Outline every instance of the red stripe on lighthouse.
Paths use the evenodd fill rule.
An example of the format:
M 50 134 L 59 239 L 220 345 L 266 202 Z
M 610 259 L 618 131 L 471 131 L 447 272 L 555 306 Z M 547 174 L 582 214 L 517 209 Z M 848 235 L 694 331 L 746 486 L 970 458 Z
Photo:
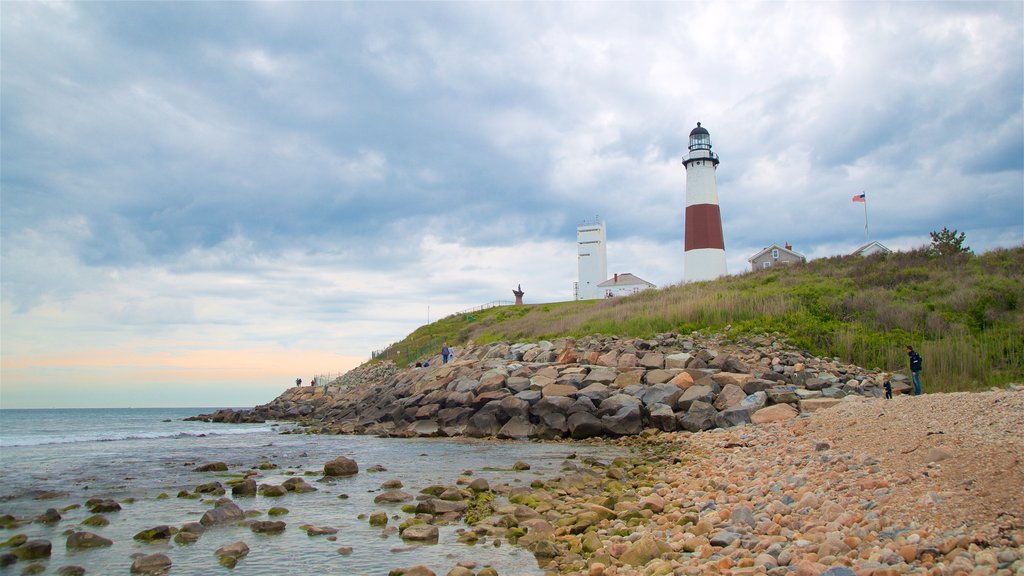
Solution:
M 697 204 L 686 207 L 685 220 L 684 246 L 686 251 L 711 248 L 724 250 L 724 245 L 719 204 Z

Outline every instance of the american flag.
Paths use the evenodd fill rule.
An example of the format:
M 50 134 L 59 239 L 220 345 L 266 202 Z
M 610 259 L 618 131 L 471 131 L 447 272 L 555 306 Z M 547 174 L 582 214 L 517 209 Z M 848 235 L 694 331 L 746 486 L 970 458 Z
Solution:
M 861 194 L 853 196 L 852 201 L 856 203 L 856 202 L 860 202 L 862 203 L 866 202 L 866 195 L 865 193 L 861 193 Z

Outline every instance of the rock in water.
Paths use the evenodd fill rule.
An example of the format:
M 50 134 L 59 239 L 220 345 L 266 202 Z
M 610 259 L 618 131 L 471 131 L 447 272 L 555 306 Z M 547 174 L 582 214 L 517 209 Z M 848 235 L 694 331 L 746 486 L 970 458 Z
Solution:
M 429 524 L 416 524 L 406 528 L 401 534 L 402 540 L 437 543 L 439 532 L 437 527 Z
M 358 473 L 358 466 L 355 461 L 343 456 L 340 456 L 324 465 L 324 476 L 350 476 Z
M 66 544 L 67 549 L 87 549 L 110 546 L 114 543 L 111 540 L 90 532 L 83 531 L 81 532 L 75 532 L 69 535 Z
M 146 555 L 136 558 L 133 562 L 130 569 L 131 573 L 136 574 L 157 575 L 162 574 L 166 574 L 172 566 L 172 561 L 167 555 L 159 554 Z
M 50 541 L 41 539 L 36 540 L 29 540 L 12 550 L 13 554 L 20 560 L 32 560 L 50 557 L 52 546 Z
M 217 524 L 245 519 L 244 511 L 239 506 L 229 499 L 224 498 L 218 501 L 214 509 L 207 511 L 201 518 L 200 523 L 204 526 L 208 527 Z

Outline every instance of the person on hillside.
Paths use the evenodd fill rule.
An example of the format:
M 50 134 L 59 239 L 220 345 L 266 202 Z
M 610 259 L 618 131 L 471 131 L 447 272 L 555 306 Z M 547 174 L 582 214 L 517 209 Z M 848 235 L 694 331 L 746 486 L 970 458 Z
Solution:
M 907 345 L 906 349 L 909 359 L 910 370 L 912 378 L 913 387 L 915 396 L 922 393 L 920 377 L 920 373 L 922 368 L 922 357 L 912 348 L 914 347 Z
M 441 352 L 442 356 L 442 360 L 444 364 L 448 363 L 450 355 L 450 349 L 446 342 L 442 346 Z
M 888 400 L 893 398 L 892 388 L 892 384 L 890 378 L 885 374 L 883 383 L 884 393 L 885 391 L 884 397 Z
M 296 378 L 296 387 L 301 387 L 302 381 L 302 379 L 300 378 Z

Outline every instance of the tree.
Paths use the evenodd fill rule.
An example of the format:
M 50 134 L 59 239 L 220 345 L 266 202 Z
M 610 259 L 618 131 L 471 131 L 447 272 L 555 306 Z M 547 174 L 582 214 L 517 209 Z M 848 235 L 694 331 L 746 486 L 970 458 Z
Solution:
M 955 229 L 951 231 L 945 227 L 939 232 L 932 231 L 930 234 L 932 241 L 929 253 L 936 256 L 950 256 L 960 254 L 973 254 L 969 246 L 964 246 L 965 237 L 965 233 L 959 232 Z

